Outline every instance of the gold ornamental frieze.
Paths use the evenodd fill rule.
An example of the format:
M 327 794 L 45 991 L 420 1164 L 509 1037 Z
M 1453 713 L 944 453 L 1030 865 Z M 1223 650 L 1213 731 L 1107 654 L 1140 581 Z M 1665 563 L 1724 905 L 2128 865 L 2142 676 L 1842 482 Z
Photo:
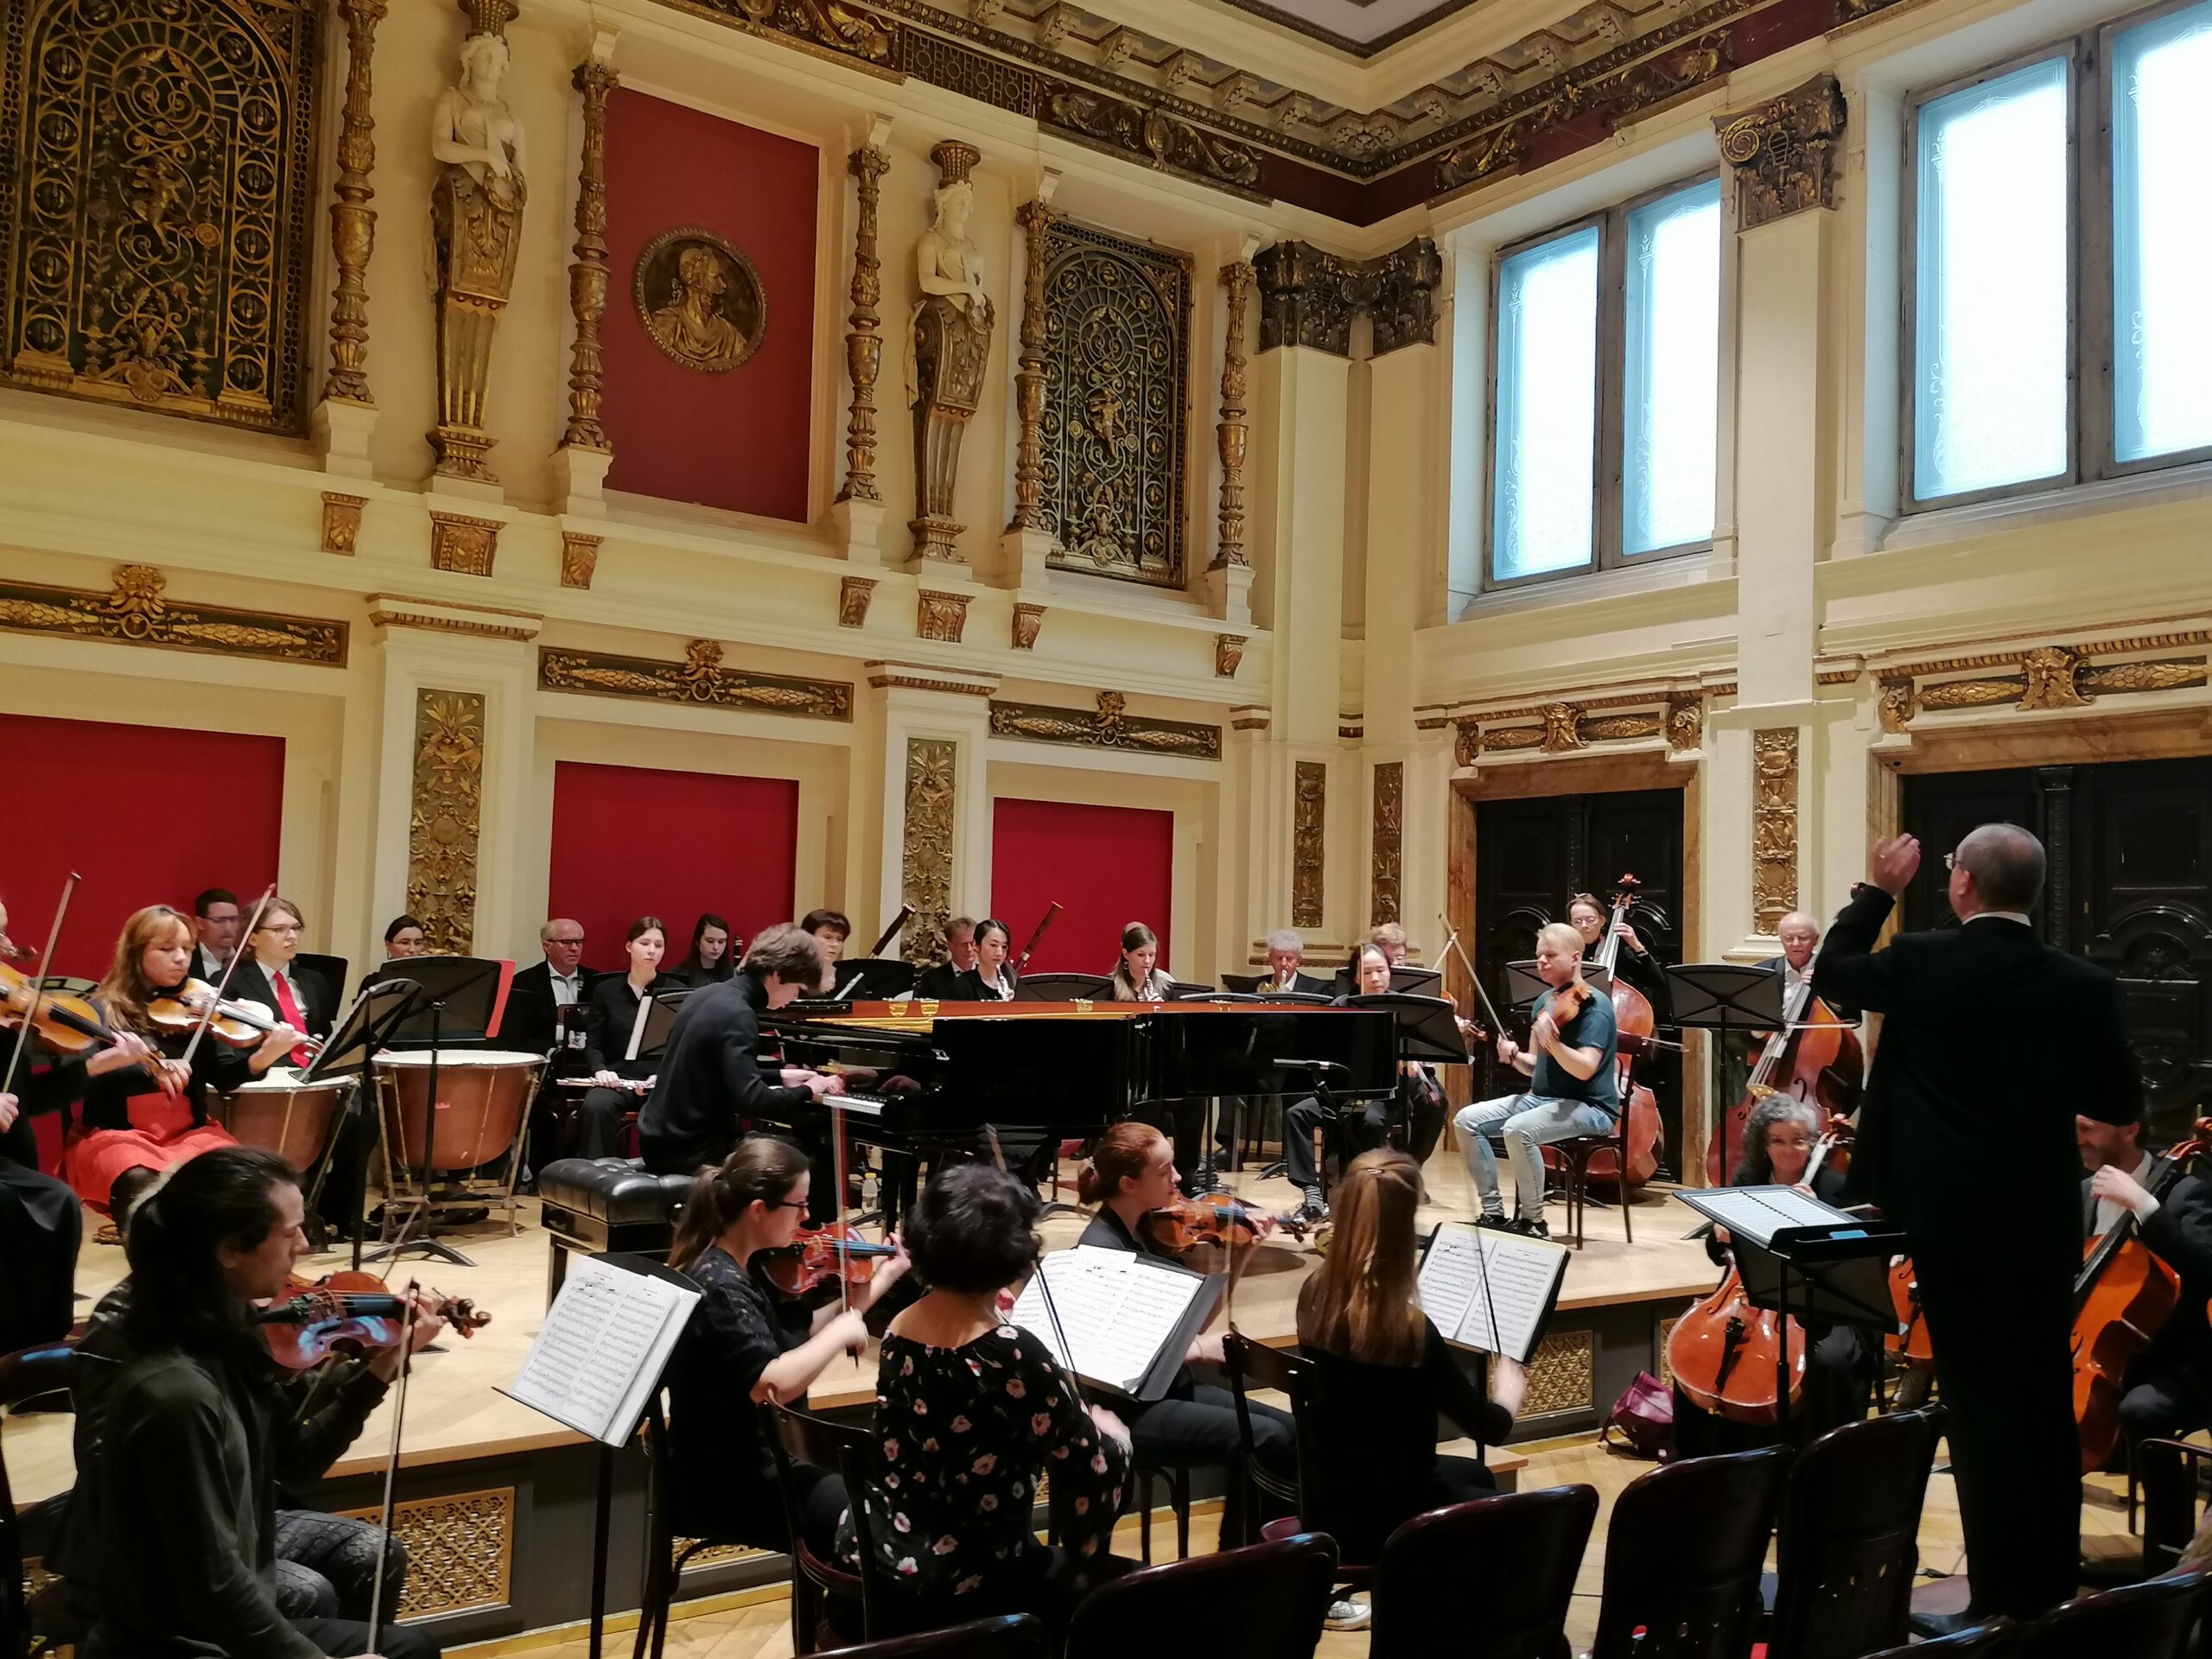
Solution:
M 989 708 L 989 729 L 994 735 L 1080 747 L 1113 748 L 1217 760 L 1221 753 L 1220 728 L 1202 724 L 1128 715 L 1125 693 L 1100 691 L 1096 711 L 992 700 Z
M 916 912 L 906 935 L 908 957 L 918 963 L 928 961 L 931 943 L 944 933 L 950 914 L 957 827 L 957 744 L 951 740 L 911 738 L 907 741 L 901 859 L 901 899 Z
M 666 230 L 650 240 L 637 259 L 633 275 L 633 298 L 640 322 L 655 346 L 678 365 L 699 373 L 717 374 L 739 367 L 757 352 L 766 330 L 767 301 L 757 269 L 742 251 L 713 231 L 689 226 Z
M 1794 727 L 1757 730 L 1752 734 L 1753 810 L 1752 817 L 1752 895 L 1755 927 L 1762 935 L 1774 936 L 1783 917 L 1799 908 L 1799 730 Z
M 850 721 L 854 695 L 849 683 L 762 674 L 722 666 L 723 648 L 719 642 L 699 639 L 690 643 L 683 663 L 542 646 L 539 655 L 539 683 L 543 689 L 603 696 L 753 709 L 815 718 Z
M 320 8 L 299 0 L 9 0 L 0 79 L 0 243 L 7 251 L 5 323 L 0 327 L 0 378 L 16 385 L 266 430 L 302 430 L 303 321 L 314 220 L 310 200 Z
M 1518 754 L 1535 758 L 1634 745 L 1647 748 L 1661 745 L 1669 754 L 1690 758 L 1701 749 L 1707 698 L 1733 694 L 1732 682 L 1692 686 L 1655 687 L 1648 690 L 1580 694 L 1539 703 L 1452 714 L 1449 718 L 1457 729 L 1454 759 L 1460 766 L 1474 766 L 1488 757 Z
M 1402 869 L 1404 763 L 1398 761 L 1378 763 L 1373 770 L 1372 798 L 1370 917 L 1375 924 L 1400 920 Z
M 0 582 L 0 628 L 28 633 L 60 634 L 134 645 L 334 667 L 346 666 L 348 639 L 347 623 L 209 605 L 181 606 L 166 598 L 167 575 L 154 565 L 126 564 L 115 567 L 111 588 L 102 591 L 16 582 Z
M 1950 647 L 1942 656 L 1891 656 L 1859 664 L 1858 671 L 1872 677 L 1877 684 L 1876 711 L 1883 732 L 1893 736 L 1906 734 L 1923 715 L 1986 709 L 2037 712 L 2082 709 L 2111 696 L 2200 689 L 2212 683 L 2212 626 L 2190 618 L 2185 626 L 2144 625 L 2152 630 L 2069 644 L 2049 640 L 1983 647 Z

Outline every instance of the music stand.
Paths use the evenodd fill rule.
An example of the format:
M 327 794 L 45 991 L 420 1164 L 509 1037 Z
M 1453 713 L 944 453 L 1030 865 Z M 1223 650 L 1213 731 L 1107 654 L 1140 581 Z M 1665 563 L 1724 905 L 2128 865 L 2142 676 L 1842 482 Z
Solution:
M 1013 1000 L 1022 1001 L 1109 1001 L 1113 976 L 1063 972 L 1026 975 L 1016 982 Z
M 302 1074 L 302 1082 L 309 1084 L 336 1078 L 358 1078 L 353 1110 L 365 1098 L 372 1110 L 379 1109 L 375 1087 L 374 1064 L 377 1052 L 390 1046 L 392 1034 L 414 1011 L 423 993 L 420 985 L 398 980 L 389 983 L 364 985 L 325 1043 Z M 358 1271 L 363 1263 L 363 1218 L 365 1213 L 368 1160 L 365 1153 L 360 1160 L 353 1198 L 352 1267 Z M 326 1174 L 335 1144 L 335 1135 L 323 1158 Z
M 1346 1000 L 1346 1007 L 1389 1012 L 1395 1023 L 1399 1059 L 1431 1064 L 1469 1064 L 1471 1058 L 1452 1005 L 1444 998 L 1391 993 L 1356 995 Z
M 835 987 L 831 1000 L 842 1002 L 856 1001 L 895 1001 L 909 997 L 919 972 L 915 964 L 896 958 L 850 958 L 831 964 Z
M 382 964 L 374 984 L 364 989 L 378 989 L 397 982 L 412 983 L 417 989 L 416 1012 L 397 1029 L 392 1044 L 426 1037 L 429 1057 L 423 1109 L 423 1166 L 416 1173 L 416 1188 L 397 1237 L 365 1255 L 365 1261 L 382 1261 L 419 1249 L 459 1266 L 474 1265 L 463 1253 L 425 1234 L 411 1240 L 408 1235 L 416 1219 L 429 1225 L 435 1166 L 435 1136 L 441 1045 L 449 1039 L 445 1028 L 448 1010 L 455 1016 L 451 1040 L 480 1039 L 500 1021 L 515 969 L 512 960 L 436 956 L 393 959 Z M 393 1160 L 392 1147 L 386 1147 L 387 1186 Z M 387 1191 L 386 1220 L 397 1194 Z M 381 1121 L 381 1101 L 372 1101 Z M 398 1153 L 404 1160 L 404 1137 Z
M 1257 975 L 1235 975 L 1224 974 L 1220 976 L 1222 986 L 1230 991 L 1247 995 L 1256 994 L 1265 976 Z
M 1177 981 L 1170 978 L 1167 1001 L 1173 1001 L 1204 1000 L 1212 995 L 1218 988 L 1210 984 Z
M 1508 962 L 1503 1001 L 1516 1013 L 1529 1013 L 1540 996 L 1554 988 L 1540 976 L 1534 960 Z M 1610 1000 L 1613 980 L 1611 973 L 1598 963 L 1584 962 L 1580 976 L 1593 992 Z
M 1747 1298 L 1753 1306 L 1778 1313 L 1783 1334 L 1777 1356 L 1777 1424 L 1781 1444 L 1789 1444 L 1789 1319 L 1849 1325 L 1895 1336 L 1901 1333 L 1889 1282 L 1889 1260 L 1910 1249 L 1904 1229 L 1851 1215 L 1787 1186 L 1767 1185 L 1679 1192 L 1675 1195 L 1691 1209 L 1729 1230 L 1731 1249 Z
M 1712 1033 L 1709 1046 L 1713 1134 L 1725 1135 L 1727 1036 L 1764 1030 L 1780 1030 L 1785 1024 L 1783 976 L 1762 967 L 1727 963 L 1663 965 L 1676 1026 Z
M 1390 992 L 1434 997 L 1440 995 L 1441 970 L 1437 969 L 1398 965 L 1391 969 Z M 1333 981 L 1335 994 L 1340 995 L 1351 995 L 1355 983 L 1352 969 L 1347 966 L 1337 969 Z

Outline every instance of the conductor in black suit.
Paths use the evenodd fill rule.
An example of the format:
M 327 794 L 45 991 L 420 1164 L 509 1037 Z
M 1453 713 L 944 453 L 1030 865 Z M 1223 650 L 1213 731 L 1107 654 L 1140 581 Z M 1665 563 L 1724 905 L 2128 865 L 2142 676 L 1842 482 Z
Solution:
M 784 1068 L 779 1080 L 765 1076 L 757 1054 L 762 1014 L 786 1005 L 819 983 L 826 966 L 820 941 L 794 925 L 782 923 L 760 932 L 732 979 L 693 992 L 679 1008 L 638 1125 L 645 1169 L 658 1174 L 688 1174 L 726 1159 L 747 1128 L 743 1120 L 758 1118 L 792 1128 L 812 1152 L 821 1144 L 819 1114 L 811 1109 L 825 1094 L 842 1094 L 842 1080 L 797 1067 Z M 834 1216 L 836 1197 L 825 1182 L 823 1203 Z
M 2072 1286 L 2082 1253 L 2081 1166 L 2075 1118 L 2126 1123 L 2141 1115 L 2140 1077 L 2126 1036 L 2120 988 L 2102 969 L 2037 941 L 2030 919 L 2046 873 L 2042 843 L 2018 826 L 1987 823 L 1969 833 L 1946 861 L 1956 930 L 1904 934 L 1877 951 L 1877 935 L 1922 861 L 1918 842 L 1907 835 L 1876 845 L 1863 883 L 1834 924 L 1814 970 L 1817 995 L 1885 1015 L 1863 1103 L 1848 1193 L 1873 1202 L 1908 1231 L 1948 1422 L 1972 1589 L 1968 1617 L 2034 1617 L 2075 1594 L 2079 1578 L 2079 1452 L 2071 1402 Z M 1915 1620 L 1923 1630 L 1950 1622 Z

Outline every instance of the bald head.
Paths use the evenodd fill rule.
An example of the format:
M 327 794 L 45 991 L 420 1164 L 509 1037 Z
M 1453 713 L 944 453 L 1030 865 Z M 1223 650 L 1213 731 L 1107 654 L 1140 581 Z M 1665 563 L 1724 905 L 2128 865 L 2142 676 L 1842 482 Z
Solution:
M 2032 909 L 2041 893 L 2046 870 L 2046 855 L 2041 842 L 2026 830 L 2007 823 L 1980 825 L 1961 841 L 1953 856 L 1950 893 L 1952 909 L 1962 920 L 1986 911 L 2027 912 Z
M 1802 972 L 1811 959 L 1820 937 L 1818 923 L 1807 912 L 1793 911 L 1783 915 L 1777 924 L 1777 933 L 1785 957 L 1792 968 Z

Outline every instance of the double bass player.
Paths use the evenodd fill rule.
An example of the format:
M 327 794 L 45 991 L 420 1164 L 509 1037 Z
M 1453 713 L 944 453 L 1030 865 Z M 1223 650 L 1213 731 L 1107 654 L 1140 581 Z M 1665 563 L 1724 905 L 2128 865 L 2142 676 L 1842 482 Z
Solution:
M 2111 1123 L 2139 1116 L 2141 1079 L 2126 1039 L 2119 984 L 2099 967 L 2037 941 L 2029 918 L 2044 883 L 2045 850 L 2032 834 L 1999 823 L 1974 829 L 1945 860 L 1957 929 L 1904 934 L 1877 950 L 1878 934 L 1922 862 L 1918 841 L 1901 835 L 1872 848 L 1867 876 L 1833 925 L 1813 974 L 1819 995 L 1885 1015 L 1863 1103 L 1847 1193 L 1873 1202 L 1908 1232 L 1943 1400 L 1973 1592 L 1967 1614 L 1914 1621 L 1922 1633 L 1936 1633 L 1995 1614 L 2032 1618 L 2074 1595 L 2079 1579 L 2079 1457 L 2070 1393 L 2072 1287 L 2082 1254 L 2081 1164 L 2074 1135 L 2076 1114 Z

